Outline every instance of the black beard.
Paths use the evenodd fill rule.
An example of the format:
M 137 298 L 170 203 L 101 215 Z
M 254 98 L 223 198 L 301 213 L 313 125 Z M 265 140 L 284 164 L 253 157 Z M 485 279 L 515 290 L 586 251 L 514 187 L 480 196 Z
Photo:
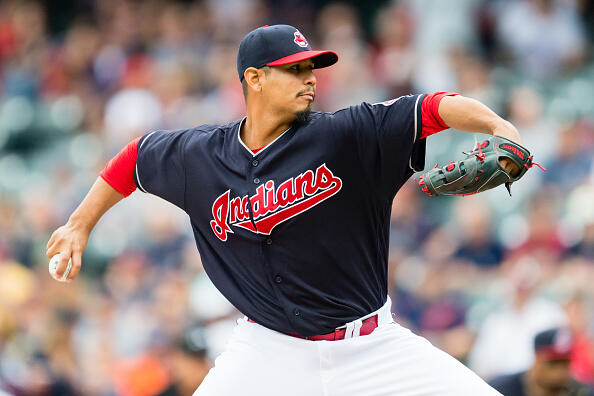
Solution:
M 304 110 L 296 113 L 295 123 L 298 124 L 304 124 L 308 123 L 311 119 L 311 107 L 309 106 Z

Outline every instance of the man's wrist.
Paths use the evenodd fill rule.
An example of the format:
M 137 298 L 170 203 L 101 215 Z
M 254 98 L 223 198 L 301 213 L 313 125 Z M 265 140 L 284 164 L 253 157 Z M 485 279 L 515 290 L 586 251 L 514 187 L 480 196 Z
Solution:
M 510 122 L 505 120 L 502 120 L 492 127 L 492 133 L 494 135 L 501 136 L 511 140 L 518 144 L 522 144 L 521 138 L 519 133 L 515 127 Z
M 81 232 L 89 234 L 94 226 L 94 223 L 89 219 L 76 213 L 73 213 L 71 217 L 67 220 L 66 227 L 67 227 L 74 231 Z

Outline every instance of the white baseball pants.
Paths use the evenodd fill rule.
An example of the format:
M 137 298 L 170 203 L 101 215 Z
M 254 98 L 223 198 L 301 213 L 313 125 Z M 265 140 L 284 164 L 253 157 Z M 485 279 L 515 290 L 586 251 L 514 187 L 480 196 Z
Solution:
M 300 339 L 277 332 L 243 319 L 239 320 L 225 351 L 215 360 L 215 364 L 193 396 L 234 396 L 238 395 L 277 396 L 490 396 L 502 396 L 457 360 L 435 347 L 428 341 L 394 322 L 390 312 L 390 298 L 378 312 L 378 327 L 371 334 L 334 341 L 312 341 Z

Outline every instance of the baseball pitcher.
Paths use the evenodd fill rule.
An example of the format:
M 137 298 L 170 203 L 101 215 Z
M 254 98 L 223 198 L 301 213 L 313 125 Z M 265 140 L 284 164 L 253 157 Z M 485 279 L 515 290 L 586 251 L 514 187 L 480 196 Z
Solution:
M 206 396 L 255 395 L 265 396 L 500 395 L 489 385 L 453 358 L 398 324 L 391 314 L 387 275 L 390 208 L 396 193 L 413 173 L 424 169 L 426 136 L 449 128 L 495 135 L 470 151 L 465 159 L 430 171 L 418 178 L 422 189 L 429 194 L 469 194 L 518 180 L 533 165 L 529 152 L 521 146 L 519 134 L 512 125 L 475 100 L 447 92 L 405 96 L 375 104 L 363 103 L 328 114 L 310 110 L 317 96 L 314 69 L 328 67 L 339 60 L 333 51 L 313 51 L 303 33 L 289 25 L 277 25 L 257 28 L 244 37 L 238 49 L 237 70 L 245 95 L 247 116 L 226 125 L 202 125 L 178 131 L 153 131 L 131 142 L 111 160 L 67 223 L 54 232 L 46 247 L 48 257 L 61 253 L 57 276 L 63 276 L 70 258 L 73 264 L 67 280 L 73 280 L 80 272 L 82 255 L 94 225 L 107 210 L 137 188 L 171 202 L 188 214 L 204 267 L 215 286 L 246 317 L 237 323 L 233 336 L 195 395 Z

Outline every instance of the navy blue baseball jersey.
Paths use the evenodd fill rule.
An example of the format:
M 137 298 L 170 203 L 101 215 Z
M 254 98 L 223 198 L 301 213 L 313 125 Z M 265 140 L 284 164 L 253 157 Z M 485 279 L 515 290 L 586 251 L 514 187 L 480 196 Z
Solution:
M 412 95 L 376 104 L 365 103 L 332 113 L 313 112 L 309 122 L 292 126 L 273 142 L 254 154 L 240 139 L 241 119 L 224 126 L 204 125 L 185 130 L 152 132 L 142 137 L 138 145 L 135 183 L 142 191 L 154 194 L 178 206 L 188 214 L 205 270 L 214 284 L 237 309 L 253 320 L 273 330 L 307 336 L 331 332 L 337 327 L 377 310 L 384 304 L 387 294 L 387 263 L 391 204 L 396 192 L 414 172 L 424 167 L 425 139 L 421 139 L 421 103 L 424 95 Z

